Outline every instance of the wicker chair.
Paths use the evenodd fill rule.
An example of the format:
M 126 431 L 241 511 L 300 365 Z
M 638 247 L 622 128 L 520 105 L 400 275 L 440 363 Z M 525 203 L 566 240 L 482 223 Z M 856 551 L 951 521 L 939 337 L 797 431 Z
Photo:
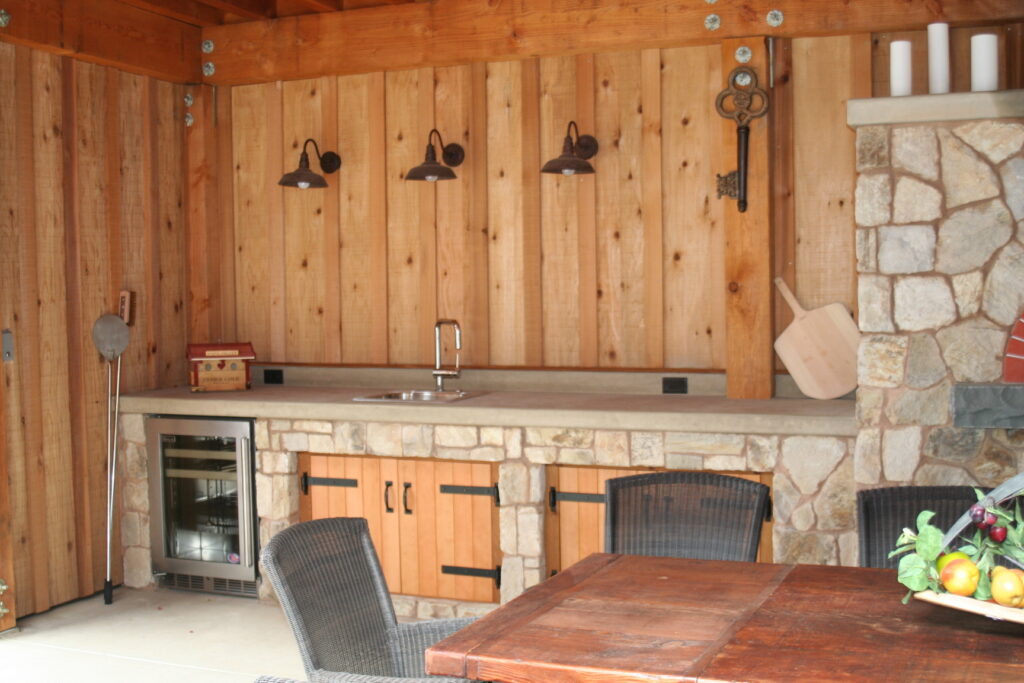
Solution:
M 409 624 L 397 623 L 387 586 L 364 518 L 329 518 L 297 524 L 278 533 L 264 548 L 261 555 L 263 566 L 275 590 L 297 641 L 308 679 L 312 683 L 344 683 L 454 682 L 462 679 L 427 676 L 424 670 L 424 652 L 427 647 L 470 623 L 471 619 L 438 620 Z
M 902 486 L 862 490 L 857 493 L 857 508 L 859 535 L 859 562 L 862 567 L 897 568 L 900 557 L 888 558 L 888 554 L 896 547 L 896 542 L 904 527 L 915 529 L 918 513 L 926 509 L 937 513 L 930 523 L 943 530 L 950 528 L 955 522 L 978 499 L 971 486 Z
M 703 472 L 661 472 L 610 479 L 606 484 L 605 552 L 715 560 L 756 561 L 762 523 L 770 515 L 769 489 L 764 484 L 719 474 Z

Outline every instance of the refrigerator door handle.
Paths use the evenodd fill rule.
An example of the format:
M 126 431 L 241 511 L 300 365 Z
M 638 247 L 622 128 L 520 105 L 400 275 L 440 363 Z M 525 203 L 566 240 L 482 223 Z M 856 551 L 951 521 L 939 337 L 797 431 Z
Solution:
M 244 493 L 244 504 L 240 500 L 240 518 L 241 548 L 244 561 L 246 567 L 254 567 L 254 547 L 253 510 L 252 459 L 250 449 L 250 439 L 242 436 L 239 440 L 240 454 L 240 465 L 239 469 L 242 479 L 241 483 Z

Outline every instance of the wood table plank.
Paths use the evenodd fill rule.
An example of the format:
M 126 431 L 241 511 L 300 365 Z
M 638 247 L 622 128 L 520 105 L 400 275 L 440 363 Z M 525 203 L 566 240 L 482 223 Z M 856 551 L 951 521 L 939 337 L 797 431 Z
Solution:
M 494 613 L 427 651 L 427 669 L 431 673 L 501 681 L 617 681 L 696 680 L 708 652 L 713 652 L 764 601 L 790 568 L 781 565 L 743 564 L 741 573 L 728 582 L 720 581 L 721 574 L 741 567 L 730 563 L 620 555 L 594 554 L 526 593 Z
M 595 553 L 426 651 L 428 673 L 510 683 L 670 681 L 733 681 L 1024 680 L 1020 627 L 918 601 L 902 606 L 903 591 L 892 570 L 839 567 L 705 561 Z
M 701 681 L 795 681 L 799 680 L 864 681 L 897 680 L 930 681 L 955 680 L 1024 680 L 1024 630 L 1020 626 L 913 600 L 907 605 L 899 604 L 906 591 L 896 580 L 894 570 L 801 565 L 794 568 L 785 581 L 708 664 Z

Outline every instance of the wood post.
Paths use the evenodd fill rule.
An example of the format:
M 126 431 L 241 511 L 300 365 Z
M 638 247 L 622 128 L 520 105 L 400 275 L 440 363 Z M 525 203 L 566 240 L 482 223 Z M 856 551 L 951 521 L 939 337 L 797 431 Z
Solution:
M 748 209 L 744 212 L 739 211 L 736 201 L 724 197 L 726 249 L 725 256 L 726 316 L 726 393 L 729 398 L 770 398 L 773 392 L 772 347 L 771 219 L 772 211 L 769 188 L 769 172 L 770 146 L 767 116 L 750 120 L 747 189 Z M 736 56 L 738 48 L 747 47 L 753 55 L 746 65 L 755 69 L 759 87 L 767 90 L 769 76 L 767 51 L 762 36 L 722 41 L 722 62 L 723 88 L 728 85 L 729 74 L 740 64 Z M 722 176 L 737 168 L 737 125 L 732 119 L 722 118 L 723 142 L 719 159 Z

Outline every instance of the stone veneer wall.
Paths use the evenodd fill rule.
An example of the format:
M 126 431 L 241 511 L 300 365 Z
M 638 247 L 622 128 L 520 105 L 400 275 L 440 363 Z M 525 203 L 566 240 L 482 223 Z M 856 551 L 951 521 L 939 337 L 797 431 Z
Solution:
M 973 484 L 993 486 L 1024 469 L 1024 431 L 965 429 L 952 427 L 951 388 L 957 382 L 997 382 L 1001 376 L 1001 361 L 1011 325 L 1024 307 L 1024 118 L 965 122 L 866 126 L 857 129 L 857 179 L 856 202 L 859 322 L 863 334 L 859 350 L 858 435 L 854 464 L 858 486 Z
M 853 438 L 841 436 L 762 435 L 408 424 L 367 422 L 260 419 L 255 425 L 257 509 L 261 546 L 282 529 L 299 521 L 298 453 L 355 454 L 499 462 L 500 510 L 500 546 L 503 553 L 501 599 L 503 603 L 546 578 L 543 523 L 546 498 L 545 464 L 562 464 L 773 473 L 774 530 L 773 549 L 776 562 L 856 565 L 853 463 Z M 149 539 L 149 512 L 144 415 L 122 415 L 123 469 L 122 539 L 125 550 L 125 584 L 133 588 L 152 584 Z M 492 606 L 394 595 L 398 615 L 424 618 L 477 615 Z M 270 586 L 260 585 L 260 598 L 272 598 Z

